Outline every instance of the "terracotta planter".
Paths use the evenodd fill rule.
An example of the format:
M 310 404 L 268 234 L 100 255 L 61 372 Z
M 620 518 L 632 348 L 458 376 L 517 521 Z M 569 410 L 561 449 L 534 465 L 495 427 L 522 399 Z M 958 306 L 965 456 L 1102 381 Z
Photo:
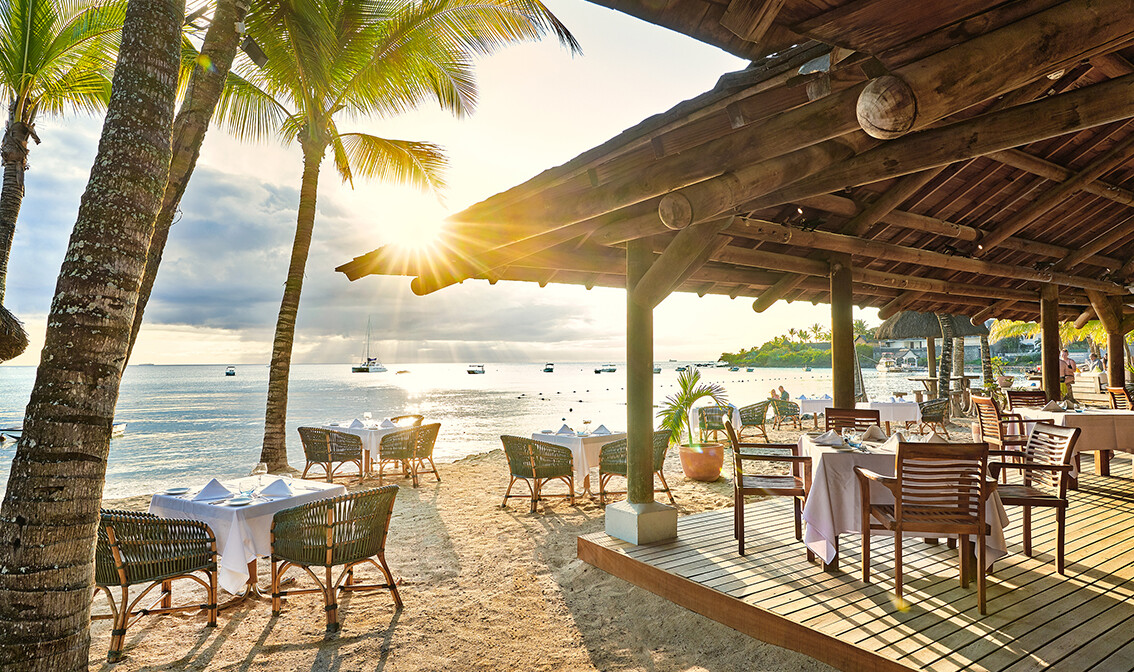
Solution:
M 688 478 L 699 481 L 710 482 L 717 480 L 720 476 L 724 461 L 725 447 L 722 443 L 705 443 L 691 445 L 679 444 L 679 454 L 684 474 Z
M 1005 376 L 997 376 L 996 380 L 999 386 L 1006 389 L 1011 387 L 1014 381 L 1014 377 L 1010 376 Z

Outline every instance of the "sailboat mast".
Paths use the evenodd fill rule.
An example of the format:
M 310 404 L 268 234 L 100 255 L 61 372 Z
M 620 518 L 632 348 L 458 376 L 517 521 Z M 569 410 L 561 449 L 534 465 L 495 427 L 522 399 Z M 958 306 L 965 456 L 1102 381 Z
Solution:
M 371 318 L 368 317 L 368 322 L 366 344 L 365 359 L 365 363 L 369 364 L 370 356 L 370 346 L 371 324 Z

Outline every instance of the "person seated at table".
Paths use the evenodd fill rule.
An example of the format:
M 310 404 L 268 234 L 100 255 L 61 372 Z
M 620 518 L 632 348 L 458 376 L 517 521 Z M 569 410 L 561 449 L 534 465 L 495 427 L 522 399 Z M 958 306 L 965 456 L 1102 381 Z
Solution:
M 1105 369 L 1103 361 L 1097 353 L 1091 353 L 1086 364 L 1086 368 L 1088 372 L 1104 372 Z
M 790 400 L 790 395 L 781 384 L 778 388 L 778 398 L 782 400 Z
M 776 389 L 772 388 L 770 391 L 770 397 L 768 398 L 775 399 L 779 399 L 780 397 Z

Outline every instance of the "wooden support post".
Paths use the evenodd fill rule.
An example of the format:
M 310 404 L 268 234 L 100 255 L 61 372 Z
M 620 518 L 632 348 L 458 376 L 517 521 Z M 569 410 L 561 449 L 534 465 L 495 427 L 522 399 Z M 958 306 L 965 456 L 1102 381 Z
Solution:
M 854 360 L 855 356 L 853 326 L 853 298 L 851 268 L 851 259 L 849 255 L 831 255 L 830 267 L 832 331 L 831 351 L 832 361 L 832 384 L 833 408 L 855 408 Z
M 1107 355 L 1108 385 L 1114 387 L 1125 387 L 1125 357 L 1124 336 L 1121 332 L 1107 332 Z
M 931 379 L 936 378 L 937 365 L 935 349 L 936 341 L 936 337 L 930 336 L 926 338 L 927 344 L 927 377 Z M 931 384 L 929 391 L 931 398 L 936 398 L 936 381 L 934 380 Z
M 1058 324 L 1058 312 L 1059 292 L 1058 285 L 1046 284 L 1041 287 L 1040 298 L 1041 350 L 1042 381 L 1049 400 L 1061 400 L 1059 358 L 1061 345 Z
M 1122 303 L 1117 297 L 1109 297 L 1093 292 L 1088 292 L 1092 308 L 1107 333 L 1108 363 L 1108 382 L 1110 386 L 1121 387 L 1125 385 L 1124 341 Z M 1118 357 L 1113 357 L 1116 352 Z
M 627 245 L 627 369 L 626 374 L 628 438 L 627 447 L 627 463 L 628 501 L 633 504 L 654 502 L 652 441 L 653 423 L 653 307 L 636 302 L 634 289 L 647 274 L 655 260 L 647 240 L 636 240 Z

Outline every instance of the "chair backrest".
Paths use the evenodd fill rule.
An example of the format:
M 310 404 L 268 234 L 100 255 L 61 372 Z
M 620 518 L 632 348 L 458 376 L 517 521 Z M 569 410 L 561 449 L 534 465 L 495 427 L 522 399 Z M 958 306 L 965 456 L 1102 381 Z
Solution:
M 990 484 L 987 478 L 988 443 L 902 443 L 898 446 L 895 467 L 896 486 L 895 501 L 895 518 L 902 523 L 912 523 L 924 528 L 943 523 L 946 516 L 950 522 L 984 522 L 984 502 L 990 490 Z
M 626 467 L 628 442 L 625 437 L 602 445 L 600 449 L 600 468 L 619 467 L 618 473 L 622 473 Z M 653 455 L 652 453 L 654 472 L 662 469 L 670 441 L 670 430 L 658 430 L 653 433 L 652 440 Z
M 971 399 L 976 408 L 981 437 L 986 441 L 992 441 L 996 443 L 1002 443 L 1003 435 L 1003 427 L 1001 423 L 1001 412 L 994 399 L 976 395 L 972 395 Z
M 760 426 L 765 424 L 768 409 L 771 404 L 771 399 L 767 399 L 757 403 L 746 406 L 740 409 L 739 412 L 742 426 Z
M 1043 407 L 1048 401 L 1047 396 L 1045 391 L 1041 389 L 1029 389 L 1025 390 L 1006 390 L 1008 406 L 1009 410 L 1014 410 L 1019 407 Z
M 1024 448 L 1025 464 L 1048 465 L 1071 465 L 1074 447 L 1081 429 L 1074 427 L 1063 427 L 1044 422 L 1037 422 L 1034 427 Z M 1024 484 L 1037 484 L 1060 489 L 1062 497 L 1066 492 L 1068 474 L 1041 469 L 1033 469 L 1023 468 Z
M 800 415 L 800 409 L 799 404 L 793 401 L 773 398 L 768 400 L 771 404 L 773 410 L 773 414 L 778 417 L 794 417 Z
M 731 414 L 731 408 L 719 406 L 711 406 L 698 408 L 698 418 L 700 426 L 703 430 L 713 430 L 724 431 L 724 420 L 727 414 Z
M 502 435 L 501 439 L 509 465 L 510 473 L 516 477 L 527 478 L 545 477 L 543 472 L 561 471 L 565 465 L 568 471 L 573 467 L 573 457 L 571 451 L 565 447 L 519 436 Z
M 325 462 L 329 461 L 330 439 L 328 435 L 330 430 L 316 427 L 299 427 L 298 431 L 300 435 L 306 459 L 310 462 Z
M 346 432 L 331 430 L 327 430 L 328 450 L 329 461 L 337 461 L 361 459 L 362 453 L 362 439 L 357 435 Z
M 282 510 L 274 514 L 271 531 L 273 553 L 304 565 L 325 567 L 339 565 L 374 556 L 384 551 L 387 533 L 398 486 L 388 485 L 321 500 Z
M 415 457 L 432 459 L 432 453 L 439 433 L 440 423 L 432 423 L 414 428 L 415 436 Z
M 880 411 L 876 409 L 853 409 L 825 408 L 825 430 L 831 430 L 840 431 L 844 428 L 849 428 L 861 431 L 871 426 L 880 424 Z
M 946 414 L 949 407 L 949 400 L 946 396 L 919 403 L 920 414 L 923 422 L 937 422 L 944 423 Z
M 408 414 L 391 418 L 390 421 L 394 424 L 400 427 L 414 427 L 421 426 L 424 419 L 424 415 L 412 414 Z
M 1130 410 L 1134 410 L 1134 403 L 1132 403 L 1128 390 L 1124 387 L 1111 387 L 1107 386 L 1106 390 L 1111 409 Z
M 790 463 L 792 473 L 797 476 L 802 476 L 803 470 L 799 462 L 794 462 L 789 459 L 779 460 L 775 458 L 791 458 L 797 456 L 799 448 L 797 444 L 783 444 L 748 442 L 740 442 L 734 428 L 730 422 L 726 422 L 726 429 L 732 449 L 734 469 L 734 487 L 743 489 L 742 477 L 746 474 L 750 476 L 762 475 L 781 476 L 783 472 L 777 469 L 769 469 L 763 474 L 757 474 L 750 469 L 746 470 L 743 462 L 759 462 L 766 465 Z M 810 476 L 808 467 L 808 474 L 805 480 L 809 487 Z
M 202 569 L 215 569 L 216 538 L 207 524 L 201 521 L 162 518 L 149 513 L 103 509 L 101 513 L 97 534 L 95 568 L 97 586 L 120 586 L 155 581 Z

